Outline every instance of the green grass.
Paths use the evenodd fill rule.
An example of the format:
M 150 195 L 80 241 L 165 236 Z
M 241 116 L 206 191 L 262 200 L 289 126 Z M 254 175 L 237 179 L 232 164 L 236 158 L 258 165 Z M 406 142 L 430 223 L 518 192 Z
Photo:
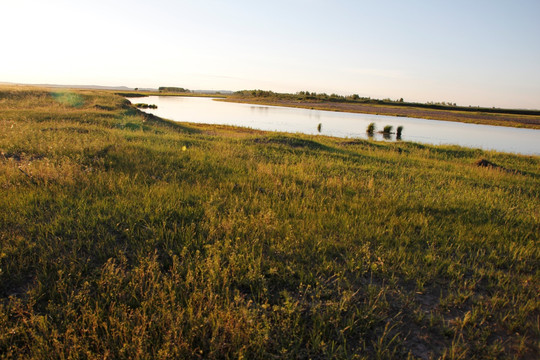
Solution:
M 402 142 L 394 143 L 268 133 L 222 126 L 180 124 L 141 114 L 121 97 L 105 92 L 79 91 L 59 96 L 37 88 L 0 88 L 0 359 L 25 358 L 156 359 L 195 358 L 448 358 L 538 358 L 540 334 L 540 245 L 540 159 L 451 146 L 441 147 Z M 478 159 L 485 158 L 501 168 L 475 166 Z

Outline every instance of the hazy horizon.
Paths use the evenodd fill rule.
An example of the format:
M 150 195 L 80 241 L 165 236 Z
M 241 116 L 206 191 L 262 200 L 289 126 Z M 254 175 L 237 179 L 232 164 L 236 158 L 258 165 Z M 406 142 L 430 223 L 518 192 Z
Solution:
M 388 1 L 383 4 L 364 1 L 281 0 L 262 4 L 245 1 L 124 1 L 98 0 L 91 3 L 56 0 L 48 2 L 22 0 L 4 4 L 0 30 L 5 36 L 6 55 L 0 58 L 0 81 L 13 83 L 119 86 L 150 88 L 177 86 L 191 89 L 226 90 L 261 89 L 283 92 L 310 91 L 395 99 L 422 102 L 450 102 L 464 105 L 511 108 L 540 109 L 540 22 L 536 21 L 540 10 L 539 1 L 479 1 L 471 2 L 416 1 L 406 2 Z

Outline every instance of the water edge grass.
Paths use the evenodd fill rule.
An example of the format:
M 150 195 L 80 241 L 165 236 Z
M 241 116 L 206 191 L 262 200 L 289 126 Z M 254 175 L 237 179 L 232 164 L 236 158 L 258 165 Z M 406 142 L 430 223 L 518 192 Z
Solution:
M 373 136 L 376 128 L 375 122 L 374 124 L 373 122 L 369 124 L 366 130 L 366 132 L 368 135 L 369 136 Z
M 102 357 L 121 358 L 331 358 L 454 358 L 537 357 L 539 307 L 540 159 L 534 156 L 519 156 L 451 146 L 438 147 L 404 142 L 390 143 L 270 133 L 222 126 L 178 124 L 142 114 L 124 99 L 107 92 L 77 91 L 65 98 L 79 101 L 60 101 L 45 89 L 0 88 L 0 353 L 2 358 Z M 484 157 L 501 168 L 476 166 L 475 162 Z

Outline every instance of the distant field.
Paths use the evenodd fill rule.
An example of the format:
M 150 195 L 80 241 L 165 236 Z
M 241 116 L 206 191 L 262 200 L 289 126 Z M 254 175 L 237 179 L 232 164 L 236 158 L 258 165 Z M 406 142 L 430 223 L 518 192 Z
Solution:
M 224 98 L 228 95 L 218 94 L 210 94 L 195 92 L 170 92 L 148 91 L 112 91 L 110 92 L 120 96 L 131 97 L 135 97 L 158 96 L 174 96 L 197 97 L 205 97 L 220 98 Z
M 234 96 L 230 96 L 221 101 L 224 101 L 294 107 L 322 110 L 370 114 L 409 117 L 438 120 L 453 121 L 489 125 L 506 126 L 540 129 L 540 115 L 535 115 L 500 112 L 470 111 L 457 110 L 433 109 L 422 107 L 385 104 L 386 105 L 366 103 L 327 101 L 311 100 L 313 101 L 299 100 L 280 99 Z
M 381 142 L 273 133 L 222 126 L 177 123 L 146 115 L 112 92 L 0 87 L 0 359 L 176 359 L 180 358 L 311 359 L 419 359 L 540 358 L 540 158 L 489 152 L 452 146 L 432 146 L 402 142 Z

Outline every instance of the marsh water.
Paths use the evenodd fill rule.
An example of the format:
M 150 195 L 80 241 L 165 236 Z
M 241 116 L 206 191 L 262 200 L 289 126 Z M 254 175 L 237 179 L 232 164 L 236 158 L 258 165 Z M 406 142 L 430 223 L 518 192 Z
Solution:
M 430 144 L 446 144 L 530 155 L 540 155 L 540 130 L 515 128 L 413 118 L 339 112 L 235 103 L 215 101 L 211 98 L 164 96 L 150 96 L 142 98 L 127 98 L 133 103 L 145 103 L 157 105 L 157 109 L 144 109 L 144 111 L 166 119 L 183 122 L 230 125 L 262 130 L 351 138 L 367 139 L 366 128 L 370 122 L 376 123 L 376 130 L 382 130 L 385 125 L 392 125 L 394 130 L 399 126 L 403 126 L 402 140 Z M 375 134 L 374 139 L 395 141 L 395 135 L 391 135 L 389 139 L 384 139 L 382 134 Z

